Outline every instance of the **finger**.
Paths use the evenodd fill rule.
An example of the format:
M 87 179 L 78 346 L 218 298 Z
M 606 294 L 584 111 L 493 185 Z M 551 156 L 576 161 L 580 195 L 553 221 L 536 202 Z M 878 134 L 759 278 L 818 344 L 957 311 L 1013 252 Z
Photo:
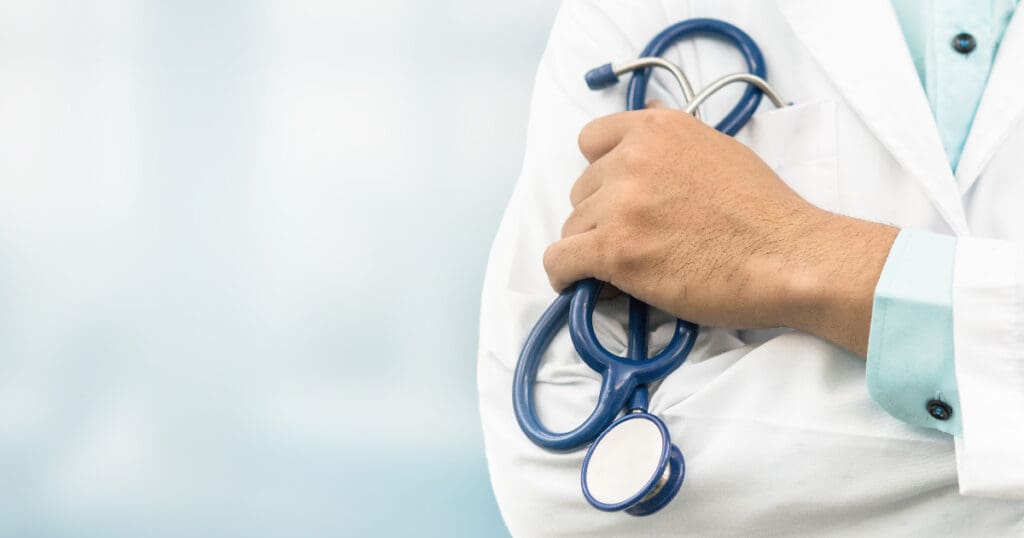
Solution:
M 578 144 L 581 152 L 588 161 L 592 163 L 616 147 L 626 134 L 635 124 L 639 111 L 628 111 L 614 114 L 596 119 L 584 126 L 578 137 Z
M 662 100 L 658 99 L 653 99 L 650 101 L 648 101 L 645 108 L 650 109 L 663 109 L 668 108 Z
M 593 229 L 596 227 L 602 214 L 601 208 L 603 204 L 602 198 L 599 193 L 585 199 L 574 208 L 564 223 L 561 232 L 561 237 L 563 238 L 584 233 Z
M 600 272 L 597 265 L 600 260 L 598 245 L 598 233 L 595 229 L 587 232 L 562 239 L 550 245 L 544 253 L 544 267 L 552 287 L 559 292 L 576 282 L 591 277 L 600 278 Z
M 581 175 L 572 186 L 570 193 L 570 201 L 572 206 L 576 207 L 583 201 L 596 193 L 603 185 L 606 172 L 606 166 L 600 159 L 589 166 Z
M 567 218 L 562 227 L 560 237 L 563 238 L 587 232 L 595 228 L 597 223 L 594 219 L 592 214 L 588 213 L 584 213 L 574 210 Z

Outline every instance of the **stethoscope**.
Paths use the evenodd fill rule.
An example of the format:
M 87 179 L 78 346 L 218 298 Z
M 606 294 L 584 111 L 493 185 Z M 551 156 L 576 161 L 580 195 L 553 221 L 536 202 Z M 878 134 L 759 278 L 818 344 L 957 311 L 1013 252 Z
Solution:
M 648 305 L 630 296 L 627 357 L 616 356 L 601 345 L 594 330 L 593 316 L 603 282 L 588 278 L 563 291 L 544 312 L 526 339 L 513 378 L 513 406 L 520 428 L 533 443 L 552 451 L 571 451 L 591 443 L 583 462 L 581 479 L 583 494 L 593 507 L 606 511 L 620 511 L 636 516 L 650 515 L 667 505 L 680 489 L 685 473 L 683 453 L 672 441 L 664 421 L 648 412 L 648 385 L 668 376 L 686 360 L 698 336 L 698 325 L 678 319 L 671 339 L 656 356 L 648 358 Z M 743 82 L 749 84 L 735 106 L 714 128 L 733 136 L 750 120 L 765 94 L 777 108 L 786 104 L 764 79 L 766 75 L 764 56 L 751 38 L 739 28 L 716 19 L 692 19 L 673 24 L 654 37 L 635 61 L 599 66 L 586 74 L 587 85 L 595 91 L 616 84 L 622 74 L 633 73 L 627 89 L 627 110 L 643 109 L 652 68 L 664 68 L 672 74 L 685 97 L 685 112 L 699 116 L 698 108 L 706 99 L 730 83 Z M 535 378 L 544 353 L 567 319 L 572 342 L 582 361 L 603 376 L 597 403 L 591 415 L 573 430 L 556 434 L 541 425 L 534 408 Z M 679 40 L 700 35 L 719 37 L 739 48 L 750 72 L 723 76 L 696 94 L 680 67 L 659 56 Z

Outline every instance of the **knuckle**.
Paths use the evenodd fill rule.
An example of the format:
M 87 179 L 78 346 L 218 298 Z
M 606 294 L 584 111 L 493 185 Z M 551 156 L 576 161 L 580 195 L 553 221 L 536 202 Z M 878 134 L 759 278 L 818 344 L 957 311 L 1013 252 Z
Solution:
M 618 239 L 615 242 L 614 253 L 610 260 L 613 265 L 611 269 L 613 274 L 621 276 L 631 273 L 635 268 L 641 257 L 641 250 L 638 243 L 626 228 L 620 232 Z
M 581 201 L 582 194 L 578 186 L 574 186 L 570 192 L 569 198 L 570 204 L 574 208 L 576 208 L 582 200 Z
M 641 112 L 643 125 L 651 127 L 658 127 L 662 122 L 662 111 L 658 109 L 646 109 Z
M 599 118 L 588 122 L 580 131 L 577 138 L 577 144 L 581 151 L 586 155 L 593 144 L 594 137 L 597 132 Z
M 570 189 L 569 198 L 571 205 L 575 208 L 582 200 L 585 196 L 587 190 L 588 174 L 592 170 L 589 167 L 574 183 Z
M 611 211 L 614 217 L 620 221 L 620 224 L 627 224 L 634 221 L 643 215 L 646 206 L 644 200 L 645 195 L 641 185 L 636 181 L 623 181 L 617 187 L 614 200 Z
M 635 199 L 627 202 L 622 205 L 619 211 L 622 224 L 626 226 L 633 226 L 643 221 L 647 213 L 647 205 L 640 199 Z
M 556 267 L 559 254 L 559 243 L 556 242 L 549 245 L 545 250 L 543 254 L 543 266 L 546 273 L 552 275 Z
M 643 123 L 648 127 L 657 130 L 664 129 L 673 123 L 674 111 L 670 109 L 647 109 L 643 112 L 644 114 Z
M 646 166 L 650 159 L 649 153 L 643 144 L 639 143 L 631 143 L 627 144 L 623 144 L 620 150 L 619 158 L 627 167 L 634 168 L 642 168 Z
M 579 149 L 585 153 L 588 145 L 588 132 L 587 132 L 589 124 L 583 127 L 579 133 L 577 139 L 577 145 Z
M 560 237 L 563 238 L 567 237 L 571 232 L 574 226 L 575 222 L 578 218 L 577 214 L 574 210 L 566 219 L 563 223 L 560 232 Z

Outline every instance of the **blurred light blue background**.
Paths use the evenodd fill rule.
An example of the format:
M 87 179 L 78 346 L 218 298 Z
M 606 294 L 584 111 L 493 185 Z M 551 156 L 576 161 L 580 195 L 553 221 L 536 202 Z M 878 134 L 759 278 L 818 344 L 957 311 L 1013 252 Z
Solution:
M 488 484 L 476 402 L 475 375 L 478 299 L 487 250 L 520 165 L 533 74 L 557 5 L 549 0 L 505 2 L 388 0 L 134 1 L 1 0 L 0 5 L 0 536 L 223 536 L 498 535 L 505 532 Z

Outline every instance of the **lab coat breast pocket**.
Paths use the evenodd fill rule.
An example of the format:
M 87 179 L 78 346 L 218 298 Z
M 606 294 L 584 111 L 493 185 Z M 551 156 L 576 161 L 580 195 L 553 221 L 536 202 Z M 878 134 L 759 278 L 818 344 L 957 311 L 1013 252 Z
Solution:
M 838 209 L 838 188 L 836 122 L 836 103 L 832 101 L 816 101 L 805 103 L 800 103 L 777 109 L 763 110 L 756 114 L 736 138 L 752 149 L 794 190 L 807 201 L 823 209 L 834 211 Z

